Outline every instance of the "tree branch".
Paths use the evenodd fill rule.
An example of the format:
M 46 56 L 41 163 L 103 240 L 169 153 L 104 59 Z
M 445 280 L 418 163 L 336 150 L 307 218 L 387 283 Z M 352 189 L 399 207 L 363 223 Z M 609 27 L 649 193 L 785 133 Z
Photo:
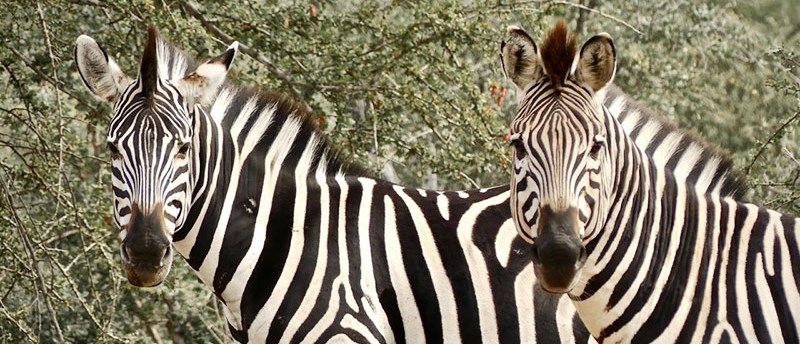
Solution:
M 270 61 L 266 57 L 250 47 L 240 42 L 239 47 L 239 51 L 251 57 L 266 67 L 268 71 L 282 82 L 293 96 L 307 108 L 309 108 L 305 102 L 301 93 L 297 90 L 296 85 L 289 74 L 279 69 Z M 233 43 L 234 37 L 224 32 L 210 20 L 204 16 L 196 6 L 186 1 L 179 1 L 182 7 L 191 15 L 196 19 L 213 35 L 227 44 Z

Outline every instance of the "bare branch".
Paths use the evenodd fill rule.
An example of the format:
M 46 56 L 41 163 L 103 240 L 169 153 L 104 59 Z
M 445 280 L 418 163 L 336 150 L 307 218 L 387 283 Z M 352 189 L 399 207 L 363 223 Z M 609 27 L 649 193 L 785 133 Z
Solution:
M 251 57 L 266 67 L 269 72 L 283 82 L 293 96 L 307 108 L 309 108 L 300 92 L 296 89 L 296 84 L 292 79 L 290 75 L 278 68 L 262 54 L 248 46 L 240 42 L 239 47 L 239 51 Z M 203 24 L 209 32 L 219 39 L 228 44 L 232 43 L 235 40 L 234 37 L 226 33 L 200 12 L 196 6 L 186 1 L 178 1 L 188 13 Z
M 58 138 L 59 142 L 58 165 L 58 177 L 57 186 L 59 194 L 62 186 L 63 164 L 64 134 L 64 113 L 59 90 L 57 84 L 60 83 L 55 62 L 56 58 L 53 52 L 49 31 L 41 6 L 41 2 L 36 2 L 38 16 L 44 33 L 46 45 L 52 70 L 54 83 L 54 93 L 56 100 L 56 104 L 59 120 L 59 133 Z
M 35 270 L 35 281 L 42 296 L 44 298 L 45 304 L 49 312 L 58 335 L 61 342 L 65 342 L 56 313 L 52 305 L 44 279 L 43 274 L 38 264 L 36 264 L 37 260 L 36 255 L 27 230 L 24 226 L 18 214 L 15 206 L 13 197 L 11 193 L 4 177 L 0 173 L 0 183 L 6 196 L 6 202 L 14 220 L 18 234 L 28 257 L 29 261 L 33 263 L 31 265 Z

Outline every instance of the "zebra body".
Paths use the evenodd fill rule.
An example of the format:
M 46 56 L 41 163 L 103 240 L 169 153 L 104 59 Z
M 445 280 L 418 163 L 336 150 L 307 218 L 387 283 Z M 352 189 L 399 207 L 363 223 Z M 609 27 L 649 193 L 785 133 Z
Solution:
M 221 55 L 199 66 L 166 42 L 158 39 L 152 29 L 137 80 L 128 79 L 92 38 L 79 37 L 76 58 L 82 79 L 93 93 L 115 104 L 108 139 L 111 150 L 116 220 L 121 229 L 123 265 L 130 283 L 141 286 L 159 285 L 168 272 L 172 245 L 187 260 L 202 281 L 221 299 L 233 337 L 242 342 L 318 342 L 342 340 L 360 342 L 586 342 L 588 335 L 567 297 L 556 297 L 536 288 L 529 244 L 517 237 L 508 204 L 509 186 L 477 190 L 442 192 L 407 188 L 371 178 L 340 161 L 305 112 L 282 96 L 222 82 L 235 53 L 235 44 Z M 728 174 L 729 160 L 635 107 L 620 93 L 609 93 L 608 101 L 625 114 L 631 127 L 661 128 L 706 152 L 717 164 L 706 169 L 717 178 L 708 188 L 724 194 L 736 189 Z M 674 149 L 659 156 L 668 159 L 680 151 Z
M 575 43 L 562 21 L 546 37 L 540 51 L 521 63 L 507 59 L 509 71 L 519 67 L 531 68 L 527 74 L 508 74 L 526 93 L 510 130 L 515 149 L 511 205 L 517 228 L 522 237 L 533 241 L 534 270 L 542 287 L 552 292 L 569 294 L 586 326 L 599 342 L 798 342 L 800 294 L 800 225 L 797 218 L 747 203 L 709 188 L 715 178 L 693 162 L 656 160 L 658 149 L 634 140 L 607 107 L 599 105 L 597 94 L 612 80 L 615 67 L 615 51 L 608 34 L 592 37 L 577 53 Z M 536 45 L 518 39 L 526 33 L 510 28 L 514 49 L 536 51 Z M 575 61 L 572 67 L 560 65 L 562 61 Z M 699 161 L 703 154 L 685 153 Z

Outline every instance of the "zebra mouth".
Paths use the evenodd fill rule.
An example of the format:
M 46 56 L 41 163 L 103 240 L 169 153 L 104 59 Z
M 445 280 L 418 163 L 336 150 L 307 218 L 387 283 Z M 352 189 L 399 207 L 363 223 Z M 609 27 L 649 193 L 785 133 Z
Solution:
M 172 258 L 172 253 L 171 249 L 167 249 L 159 261 L 155 263 L 132 260 L 124 244 L 122 244 L 121 251 L 122 263 L 128 282 L 137 287 L 154 287 L 160 285 L 164 280 L 168 274 L 171 268 Z
M 534 266 L 534 272 L 541 288 L 545 291 L 552 294 L 563 294 L 570 293 L 578 283 L 580 279 L 581 271 L 577 271 L 571 276 L 559 276 L 555 277 L 541 271 L 541 267 Z

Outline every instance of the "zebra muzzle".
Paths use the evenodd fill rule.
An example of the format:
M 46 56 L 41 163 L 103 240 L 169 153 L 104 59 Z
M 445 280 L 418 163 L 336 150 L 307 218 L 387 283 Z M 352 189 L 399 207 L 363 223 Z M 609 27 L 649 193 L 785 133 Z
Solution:
M 148 215 L 141 212 L 136 205 L 132 205 L 131 222 L 125 227 L 126 233 L 120 247 L 120 252 L 125 273 L 128 280 L 131 284 L 141 287 L 150 287 L 160 285 L 168 273 L 172 262 L 172 254 L 171 241 L 164 232 L 165 225 L 162 205 L 157 205 Z
M 578 209 L 573 206 L 563 210 L 554 211 L 550 206 L 544 206 L 539 209 L 540 218 L 537 238 L 533 245 L 531 257 L 534 265 L 534 271 L 538 281 L 544 290 L 553 293 L 565 293 L 570 291 L 575 285 L 579 279 L 581 269 L 586 261 L 587 253 L 579 235 Z

